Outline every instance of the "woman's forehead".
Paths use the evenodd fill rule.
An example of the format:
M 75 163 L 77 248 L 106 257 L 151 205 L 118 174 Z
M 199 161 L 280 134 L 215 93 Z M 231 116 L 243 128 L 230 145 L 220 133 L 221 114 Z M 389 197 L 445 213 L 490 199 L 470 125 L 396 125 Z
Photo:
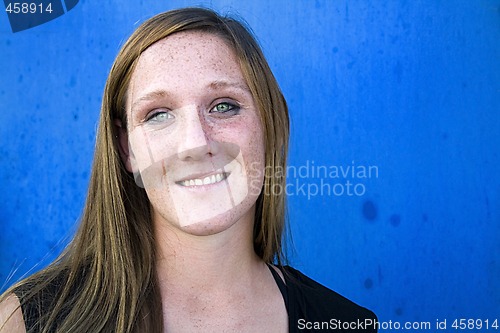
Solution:
M 235 53 L 222 38 L 212 33 L 196 31 L 179 32 L 160 40 L 152 45 L 142 53 L 132 75 L 130 87 L 132 91 L 145 89 L 152 86 L 161 86 L 174 89 L 189 86 L 193 87 L 219 81 L 228 81 L 246 85 Z
M 184 72 L 190 70 L 210 69 L 219 70 L 228 69 L 232 71 L 239 70 L 239 64 L 235 53 L 222 38 L 212 33 L 195 31 L 189 32 L 179 32 L 160 40 L 153 44 L 144 51 L 139 58 L 135 72 L 145 69 L 156 69 L 160 66 L 168 68 L 175 72 Z

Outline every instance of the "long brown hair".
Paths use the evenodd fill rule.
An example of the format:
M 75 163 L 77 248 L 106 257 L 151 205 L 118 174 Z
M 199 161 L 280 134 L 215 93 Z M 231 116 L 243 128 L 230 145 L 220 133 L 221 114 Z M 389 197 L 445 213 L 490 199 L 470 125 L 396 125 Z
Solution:
M 20 294 L 19 290 L 28 290 L 20 299 L 23 303 L 35 300 L 43 305 L 40 292 L 52 285 L 63 284 L 48 311 L 40 313 L 40 330 L 47 333 L 56 322 L 58 332 L 162 332 L 163 326 L 161 303 L 156 278 L 154 238 L 150 206 L 145 190 L 136 185 L 133 176 L 125 168 L 119 156 L 117 133 L 114 121 L 119 118 L 126 125 L 125 99 L 131 75 L 142 52 L 156 42 L 177 32 L 197 30 L 215 34 L 224 40 L 234 51 L 240 63 L 240 67 L 259 110 L 264 133 L 266 170 L 264 187 L 257 201 L 254 229 L 254 250 L 267 263 L 276 262 L 281 263 L 283 256 L 282 242 L 285 225 L 285 174 L 273 170 L 285 170 L 288 144 L 289 128 L 288 112 L 285 100 L 259 46 L 247 28 L 237 20 L 219 15 L 212 10 L 197 8 L 185 8 L 162 13 L 148 20 L 138 27 L 119 52 L 111 69 L 105 88 L 96 142 L 95 153 L 87 198 L 79 228 L 73 240 L 58 259 L 45 269 L 13 286 L 1 297 L 0 302 L 13 292 Z

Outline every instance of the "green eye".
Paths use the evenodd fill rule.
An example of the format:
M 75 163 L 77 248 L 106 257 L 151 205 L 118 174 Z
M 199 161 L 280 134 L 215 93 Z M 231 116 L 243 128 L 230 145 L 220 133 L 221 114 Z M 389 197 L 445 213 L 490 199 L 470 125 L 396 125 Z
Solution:
M 217 112 L 226 112 L 230 110 L 231 108 L 229 104 L 227 103 L 221 103 L 222 104 L 218 104 L 216 107 Z
M 169 119 L 173 118 L 173 117 L 170 113 L 166 112 L 157 112 L 147 119 L 147 121 L 157 122 L 158 123 L 166 121 Z
M 209 112 L 223 113 L 222 114 L 231 112 L 237 114 L 240 108 L 237 106 L 227 102 L 223 102 L 218 104 Z

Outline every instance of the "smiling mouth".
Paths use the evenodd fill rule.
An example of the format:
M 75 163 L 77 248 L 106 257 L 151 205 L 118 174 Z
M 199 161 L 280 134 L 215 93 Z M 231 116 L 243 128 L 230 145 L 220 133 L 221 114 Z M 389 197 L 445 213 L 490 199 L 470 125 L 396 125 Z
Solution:
M 229 175 L 229 173 L 223 172 L 219 173 L 204 177 L 205 178 L 199 178 L 189 179 L 181 181 L 176 182 L 176 184 L 187 187 L 190 186 L 198 186 L 209 185 L 213 184 L 218 183 L 226 179 Z

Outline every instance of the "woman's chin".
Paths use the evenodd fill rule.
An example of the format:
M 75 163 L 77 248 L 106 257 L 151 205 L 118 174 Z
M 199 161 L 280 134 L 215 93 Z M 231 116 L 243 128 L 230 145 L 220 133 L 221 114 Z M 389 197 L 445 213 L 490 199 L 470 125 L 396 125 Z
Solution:
M 178 221 L 181 222 L 178 227 L 184 232 L 192 235 L 201 236 L 205 236 L 214 235 L 225 231 L 233 227 L 241 227 L 246 228 L 245 224 L 253 222 L 254 208 L 247 199 L 244 202 L 230 210 L 224 212 L 207 218 L 207 216 L 199 216 L 191 215 L 188 220 Z
M 232 227 L 236 222 L 234 221 L 230 221 L 223 219 L 216 219 L 212 218 L 207 220 L 197 222 L 195 221 L 180 227 L 183 232 L 196 236 L 208 236 L 217 234 L 222 232 Z

